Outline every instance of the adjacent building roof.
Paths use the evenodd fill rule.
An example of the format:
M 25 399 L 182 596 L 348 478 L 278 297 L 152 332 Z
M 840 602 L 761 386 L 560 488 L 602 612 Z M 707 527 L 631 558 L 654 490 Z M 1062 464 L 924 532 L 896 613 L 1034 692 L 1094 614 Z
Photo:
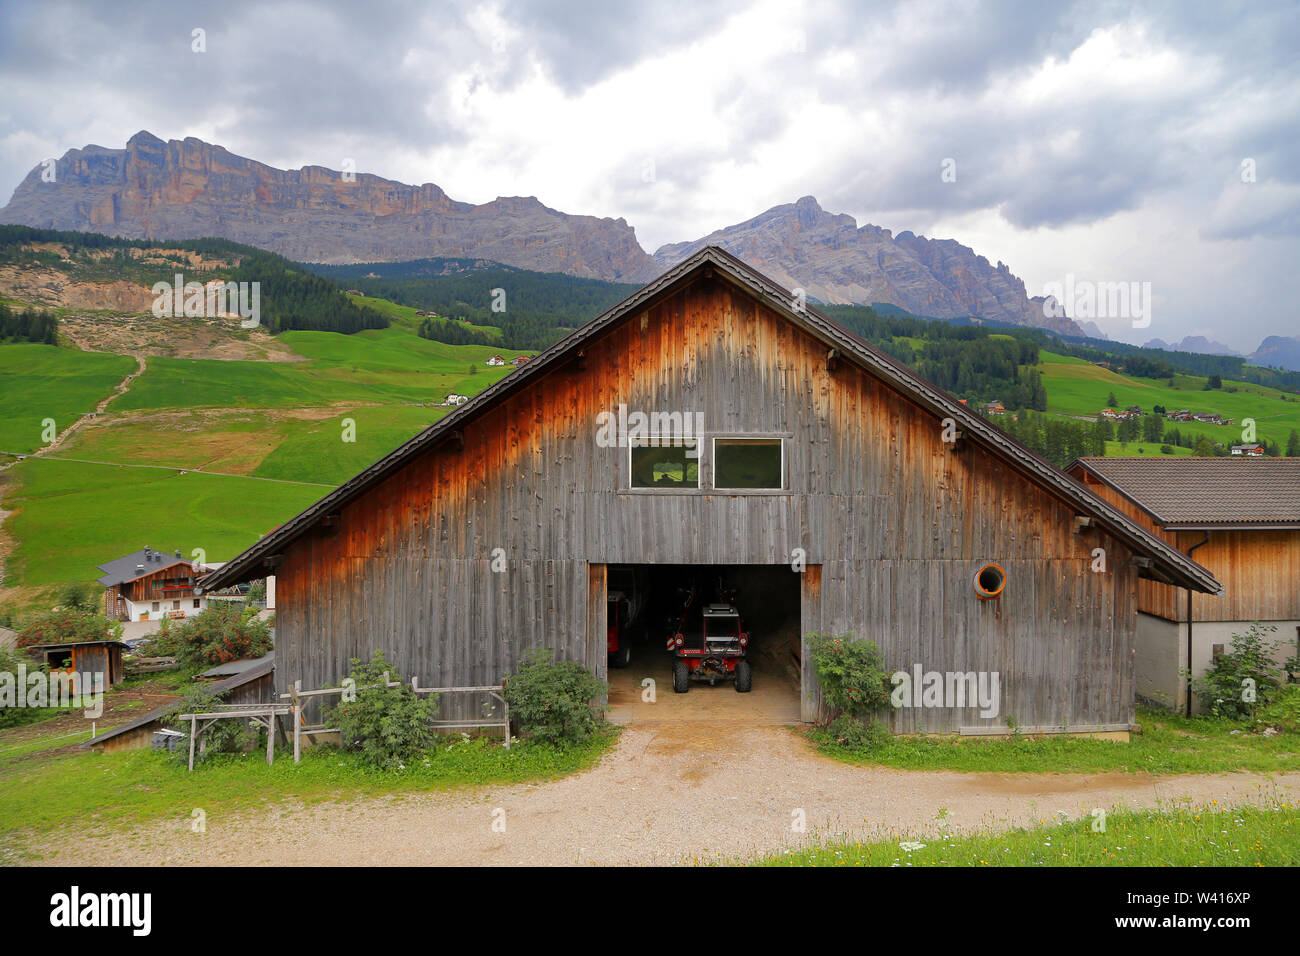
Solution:
M 1210 572 L 1066 475 L 944 391 L 934 386 L 902 363 L 858 337 L 719 247 L 706 246 L 604 313 L 523 364 L 517 372 L 498 381 L 276 529 L 206 579 L 205 591 L 266 574 L 286 547 L 312 527 L 425 452 L 454 439 L 470 421 L 580 355 L 588 344 L 697 275 L 716 275 L 747 292 L 798 327 L 826 344 L 831 353 L 858 365 L 940 419 L 952 417 L 963 437 L 1005 462 L 1039 486 L 1046 488 L 1152 563 L 1142 574 L 1203 592 L 1216 593 L 1222 588 Z
M 274 672 L 274 658 L 272 653 L 256 660 L 240 662 L 250 665 L 241 671 L 215 684 L 206 685 L 205 689 L 219 697 L 265 675 Z M 104 732 L 79 745 L 83 748 L 93 747 L 133 730 L 158 722 L 174 706 L 175 700 L 152 710 L 110 730 Z
M 144 549 L 96 567 L 106 573 L 98 579 L 100 584 L 106 587 L 110 587 L 131 581 L 137 578 L 180 563 L 191 564 L 188 560 L 175 553 L 149 548 Z
M 51 651 L 90 647 L 110 647 L 115 646 L 128 650 L 128 644 L 116 639 L 105 639 L 103 640 L 92 640 L 56 643 L 27 645 L 23 650 L 32 651 Z
M 1244 527 L 1249 528 L 1300 528 L 1300 458 L 1237 457 L 1151 457 L 1079 458 L 1070 468 L 1079 467 L 1114 488 L 1166 528 Z
M 196 675 L 196 679 L 206 679 L 223 678 L 241 674 L 256 668 L 260 668 L 263 664 L 274 661 L 274 649 L 263 656 L 255 659 L 244 659 L 217 665 Z

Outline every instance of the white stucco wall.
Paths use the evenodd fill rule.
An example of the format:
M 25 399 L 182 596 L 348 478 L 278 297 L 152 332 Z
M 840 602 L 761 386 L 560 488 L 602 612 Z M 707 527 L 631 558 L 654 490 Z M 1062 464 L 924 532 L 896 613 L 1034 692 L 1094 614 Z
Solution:
M 1185 707 L 1185 683 L 1179 674 L 1185 666 L 1187 647 L 1186 626 L 1139 612 L 1135 650 L 1136 692 L 1140 698 L 1150 703 L 1181 709 Z M 1251 621 L 1198 621 L 1193 623 L 1192 672 L 1198 678 L 1210 667 L 1215 644 L 1220 644 L 1226 652 L 1231 649 L 1233 635 L 1244 633 L 1250 625 Z M 1297 653 L 1297 631 L 1300 621 L 1261 621 L 1265 626 L 1277 626 L 1265 639 L 1280 645 L 1273 654 L 1279 665 Z M 1198 700 L 1194 700 L 1194 713 L 1204 709 Z

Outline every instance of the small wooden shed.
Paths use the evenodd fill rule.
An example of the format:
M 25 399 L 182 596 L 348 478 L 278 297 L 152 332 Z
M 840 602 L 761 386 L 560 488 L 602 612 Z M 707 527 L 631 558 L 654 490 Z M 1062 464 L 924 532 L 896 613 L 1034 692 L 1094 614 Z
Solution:
M 24 649 L 32 655 L 40 658 L 51 672 L 67 670 L 73 677 L 73 693 L 79 693 L 93 689 L 78 687 L 76 682 L 81 674 L 104 674 L 103 690 L 107 690 L 124 679 L 123 653 L 127 650 L 127 644 L 117 640 L 97 640 L 91 641 L 31 645 Z

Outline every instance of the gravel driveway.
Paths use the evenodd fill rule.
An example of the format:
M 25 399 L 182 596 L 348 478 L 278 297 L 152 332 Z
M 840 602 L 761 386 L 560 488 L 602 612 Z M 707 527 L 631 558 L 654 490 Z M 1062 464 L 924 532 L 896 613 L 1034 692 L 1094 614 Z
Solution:
M 190 833 L 188 810 L 177 819 L 101 836 L 65 831 L 41 847 L 76 847 L 45 858 L 48 864 L 216 864 L 220 865 L 437 864 L 665 864 L 770 853 L 835 834 L 867 839 L 936 834 L 942 809 L 951 831 L 1031 824 L 1064 810 L 1076 818 L 1095 807 L 1154 806 L 1179 802 L 1232 804 L 1277 799 L 1295 801 L 1300 772 L 1268 777 L 1246 773 L 1189 776 L 1099 775 L 1011 775 L 899 770 L 849 766 L 817 755 L 803 739 L 785 728 L 716 720 L 706 727 L 667 721 L 629 725 L 615 748 L 592 770 L 549 783 L 481 787 L 405 797 L 380 797 L 335 804 L 292 805 L 237 815 L 208 814 L 206 835 Z M 792 824 L 799 809 L 806 816 L 806 832 L 795 832 Z

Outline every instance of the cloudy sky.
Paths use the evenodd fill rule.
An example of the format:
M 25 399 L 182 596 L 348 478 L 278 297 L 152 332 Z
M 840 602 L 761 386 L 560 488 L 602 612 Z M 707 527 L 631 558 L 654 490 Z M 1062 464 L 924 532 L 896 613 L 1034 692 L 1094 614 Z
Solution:
M 1132 341 L 1202 334 L 1248 352 L 1267 334 L 1300 335 L 1294 290 L 1300 256 L 1300 12 L 1295 3 L 983 3 L 715 2 L 380 2 L 71 3 L 7 0 L 0 7 L 0 192 L 4 200 L 38 161 L 90 143 L 117 148 L 142 128 L 166 139 L 196 136 L 274 166 L 343 165 L 409 183 L 437 182 L 452 198 L 478 203 L 500 196 L 531 195 L 564 212 L 626 218 L 646 249 L 696 237 L 811 193 L 824 208 L 884 227 L 957 240 L 1020 274 L 1032 295 L 1054 282 L 1151 282 L 1152 326 L 1134 330 L 1128 320 L 1097 320 L 1110 336 Z M 194 29 L 205 31 L 206 53 L 192 52 Z

